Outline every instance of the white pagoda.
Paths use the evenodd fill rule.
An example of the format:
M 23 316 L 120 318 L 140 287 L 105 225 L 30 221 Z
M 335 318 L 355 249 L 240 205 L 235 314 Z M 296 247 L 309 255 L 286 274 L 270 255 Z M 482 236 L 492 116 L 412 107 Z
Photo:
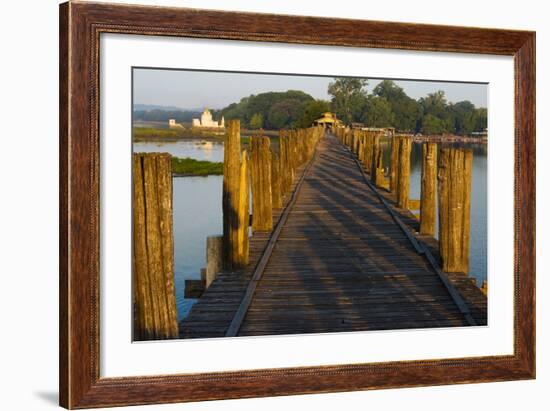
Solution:
M 200 119 L 194 118 L 192 121 L 192 126 L 196 128 L 221 128 L 221 129 L 225 128 L 223 115 L 220 122 L 212 120 L 212 115 L 208 108 L 205 108 L 202 114 Z

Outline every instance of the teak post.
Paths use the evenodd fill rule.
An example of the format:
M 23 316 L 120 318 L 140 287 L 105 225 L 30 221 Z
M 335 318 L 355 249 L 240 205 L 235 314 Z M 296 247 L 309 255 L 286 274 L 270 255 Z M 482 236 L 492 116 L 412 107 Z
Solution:
M 399 138 L 393 134 L 391 137 L 391 158 L 390 163 L 391 161 L 390 168 L 390 193 L 397 193 L 397 182 L 399 159 Z
M 422 145 L 422 159 L 421 182 L 420 220 L 420 233 L 432 236 L 435 236 L 436 224 L 437 173 L 437 143 L 427 142 Z
M 380 145 L 380 137 L 377 133 L 371 136 L 372 152 L 372 158 L 370 162 L 371 166 L 370 171 L 371 181 L 376 185 L 381 186 L 383 183 L 382 153 Z
M 208 236 L 206 240 L 206 259 L 205 282 L 205 287 L 209 287 L 210 284 L 216 279 L 217 275 L 221 272 L 222 268 L 223 257 L 223 236 Z
M 237 250 L 236 267 L 243 268 L 249 263 L 249 230 L 250 208 L 250 179 L 248 155 L 246 150 L 242 151 L 239 175 L 238 216 L 237 243 Z
M 240 120 L 231 120 L 227 122 L 224 144 L 223 187 L 222 201 L 223 205 L 224 268 L 228 270 L 233 270 L 238 263 L 238 230 L 239 226 L 238 211 L 240 183 Z
M 398 207 L 406 209 L 409 205 L 410 177 L 410 159 L 412 143 L 412 138 L 409 136 L 400 136 L 398 140 L 399 141 L 398 162 L 397 189 L 397 203 Z
M 471 149 L 453 148 L 440 150 L 438 177 L 439 217 L 439 244 L 443 267 L 443 271 L 469 273 L 470 220 L 470 207 L 472 164 L 473 153 Z
M 269 231 L 273 229 L 272 206 L 271 171 L 271 164 L 270 141 L 269 137 L 251 137 L 250 142 L 250 152 L 252 191 L 252 227 L 253 231 Z M 297 140 L 295 134 L 291 140 L 293 143 L 292 157 L 293 167 L 297 160 L 296 151 L 296 144 Z
M 279 147 L 280 165 L 281 183 L 281 187 L 283 194 L 287 194 L 291 189 L 293 178 L 293 171 L 290 164 L 289 153 L 289 142 L 288 133 L 284 130 L 279 131 Z
M 172 198 L 172 184 L 171 157 L 168 153 L 133 154 L 133 249 L 135 338 L 139 340 L 177 338 L 179 333 L 178 328 L 174 281 Z
M 271 154 L 272 161 L 271 164 L 272 198 L 272 205 L 274 209 L 279 209 L 283 207 L 282 179 L 281 170 L 281 164 L 280 157 L 277 153 L 273 152 Z

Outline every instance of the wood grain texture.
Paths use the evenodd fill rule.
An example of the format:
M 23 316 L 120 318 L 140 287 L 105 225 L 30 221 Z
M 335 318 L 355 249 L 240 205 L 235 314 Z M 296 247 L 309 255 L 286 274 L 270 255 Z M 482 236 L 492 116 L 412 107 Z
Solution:
M 81 408 L 266 396 L 492 381 L 534 378 L 535 374 L 535 32 L 487 29 L 293 16 L 284 16 L 169 8 L 72 2 L 60 5 L 60 341 L 60 405 L 69 408 Z M 513 56 L 515 63 L 515 276 L 514 355 L 506 356 L 312 367 L 145 377 L 100 378 L 99 369 L 99 120 L 99 50 L 101 33 L 116 33 L 260 41 L 434 51 L 495 54 Z
M 420 228 L 419 233 L 434 236 L 436 228 L 436 212 L 437 190 L 437 143 L 429 142 L 422 144 L 422 158 L 421 181 L 420 220 Z

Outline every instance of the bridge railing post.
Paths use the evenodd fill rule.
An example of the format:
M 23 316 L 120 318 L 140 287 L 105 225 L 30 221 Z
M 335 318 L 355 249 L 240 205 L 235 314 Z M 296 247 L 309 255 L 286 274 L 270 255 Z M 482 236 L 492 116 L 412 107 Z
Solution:
M 236 267 L 241 268 L 245 267 L 249 261 L 249 231 L 250 209 L 250 178 L 251 180 L 248 155 L 246 150 L 242 150 L 240 167 L 239 170 L 239 184 L 238 207 L 237 252 Z
M 427 142 L 422 144 L 422 160 L 421 183 L 420 223 L 420 233 L 432 236 L 435 236 L 436 226 L 436 208 L 437 186 L 437 143 Z
M 282 183 L 281 162 L 281 158 L 279 154 L 273 151 L 272 150 L 271 155 L 272 163 L 271 161 L 272 200 L 272 204 L 274 209 L 279 209 L 283 207 L 283 196 Z
M 440 156 L 438 174 L 439 224 L 439 244 L 443 267 L 443 271 L 469 273 L 470 221 L 470 206 L 472 166 L 473 153 L 471 149 L 455 148 L 440 149 Z
M 397 182 L 399 162 L 399 137 L 393 134 L 390 141 L 391 141 L 390 170 L 390 192 L 396 194 L 397 192 Z
M 270 141 L 269 137 L 260 136 L 262 137 L 250 137 L 250 152 L 252 191 L 252 208 L 253 212 L 252 223 L 252 227 L 253 231 L 269 231 L 273 228 L 272 205 L 271 170 L 271 162 Z M 297 161 L 296 142 L 296 137 L 294 136 L 293 162 L 295 165 Z
M 177 338 L 179 334 L 178 326 L 174 282 L 172 184 L 171 155 L 163 153 L 135 153 L 132 158 L 133 176 L 133 240 L 134 304 L 134 334 L 136 340 Z
M 206 240 L 206 259 L 205 282 L 205 288 L 209 287 L 211 283 L 215 280 L 217 276 L 222 270 L 223 258 L 223 236 L 208 236 Z
M 290 152 L 288 132 L 285 130 L 281 130 L 279 133 L 279 153 L 280 157 L 281 179 L 282 192 L 285 194 L 289 193 L 291 189 L 293 178 L 294 180 L 293 170 L 291 166 L 290 159 Z
M 380 134 L 378 134 L 373 137 L 373 155 L 371 173 L 371 179 L 374 184 L 379 187 L 383 187 L 385 183 L 384 171 L 383 164 L 383 151 L 380 142 Z
M 222 197 L 223 209 L 223 254 L 224 268 L 227 270 L 232 270 L 239 267 L 239 232 L 241 224 L 239 217 L 239 212 L 241 189 L 241 168 L 243 167 L 241 163 L 240 120 L 231 120 L 227 122 L 224 144 L 224 158 L 223 193 Z M 248 227 L 248 221 L 245 226 Z
M 410 160 L 412 144 L 412 138 L 409 136 L 399 136 L 398 140 L 399 144 L 398 153 L 398 162 L 397 185 L 397 193 L 396 198 L 398 207 L 406 209 L 409 205 L 410 181 Z

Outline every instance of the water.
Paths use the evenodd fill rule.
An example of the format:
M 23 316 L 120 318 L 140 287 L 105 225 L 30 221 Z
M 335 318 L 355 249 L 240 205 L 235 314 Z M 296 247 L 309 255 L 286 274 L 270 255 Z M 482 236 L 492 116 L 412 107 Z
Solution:
M 133 145 L 133 152 L 165 152 L 169 153 L 173 156 L 182 158 L 186 157 L 198 160 L 203 160 L 215 162 L 223 162 L 223 143 L 215 141 L 202 140 L 196 139 L 198 140 L 183 140 L 163 142 L 135 142 Z
M 200 279 L 200 269 L 206 267 L 206 236 L 222 235 L 222 176 L 210 176 L 206 177 L 174 177 L 173 182 L 175 273 L 176 296 L 179 319 L 185 318 L 196 300 L 184 298 L 185 280 Z M 487 278 L 487 147 L 482 145 L 469 145 L 474 149 L 471 212 L 470 275 L 480 283 Z M 223 161 L 223 144 L 214 142 L 197 140 L 182 140 L 174 142 L 144 142 L 134 143 L 134 152 L 166 152 L 178 157 L 190 157 L 198 160 Z M 421 144 L 414 143 L 412 148 L 411 167 L 411 198 L 420 199 L 421 155 Z M 386 146 L 384 160 L 385 166 L 389 166 L 389 146 Z
M 470 269 L 469 275 L 477 280 L 479 286 L 487 277 L 487 145 L 479 144 L 460 144 L 460 147 L 469 148 L 473 149 L 472 183 L 471 202 Z M 421 185 L 422 149 L 422 143 L 413 143 L 411 154 L 411 166 L 410 199 L 420 199 Z M 390 153 L 389 144 L 384 146 L 384 167 L 389 167 L 390 161 Z M 436 239 L 438 236 L 438 218 L 437 216 L 436 227 Z
M 222 176 L 209 176 L 205 177 L 173 177 L 173 214 L 175 282 L 176 292 L 176 302 L 179 320 L 185 319 L 196 299 L 184 299 L 185 280 L 200 280 L 200 270 L 206 266 L 206 237 L 213 235 L 221 235 L 223 231 L 222 212 Z M 208 141 L 194 140 L 182 140 L 174 142 L 135 142 L 133 152 L 167 152 L 174 156 L 219 162 L 223 161 L 223 144 Z

